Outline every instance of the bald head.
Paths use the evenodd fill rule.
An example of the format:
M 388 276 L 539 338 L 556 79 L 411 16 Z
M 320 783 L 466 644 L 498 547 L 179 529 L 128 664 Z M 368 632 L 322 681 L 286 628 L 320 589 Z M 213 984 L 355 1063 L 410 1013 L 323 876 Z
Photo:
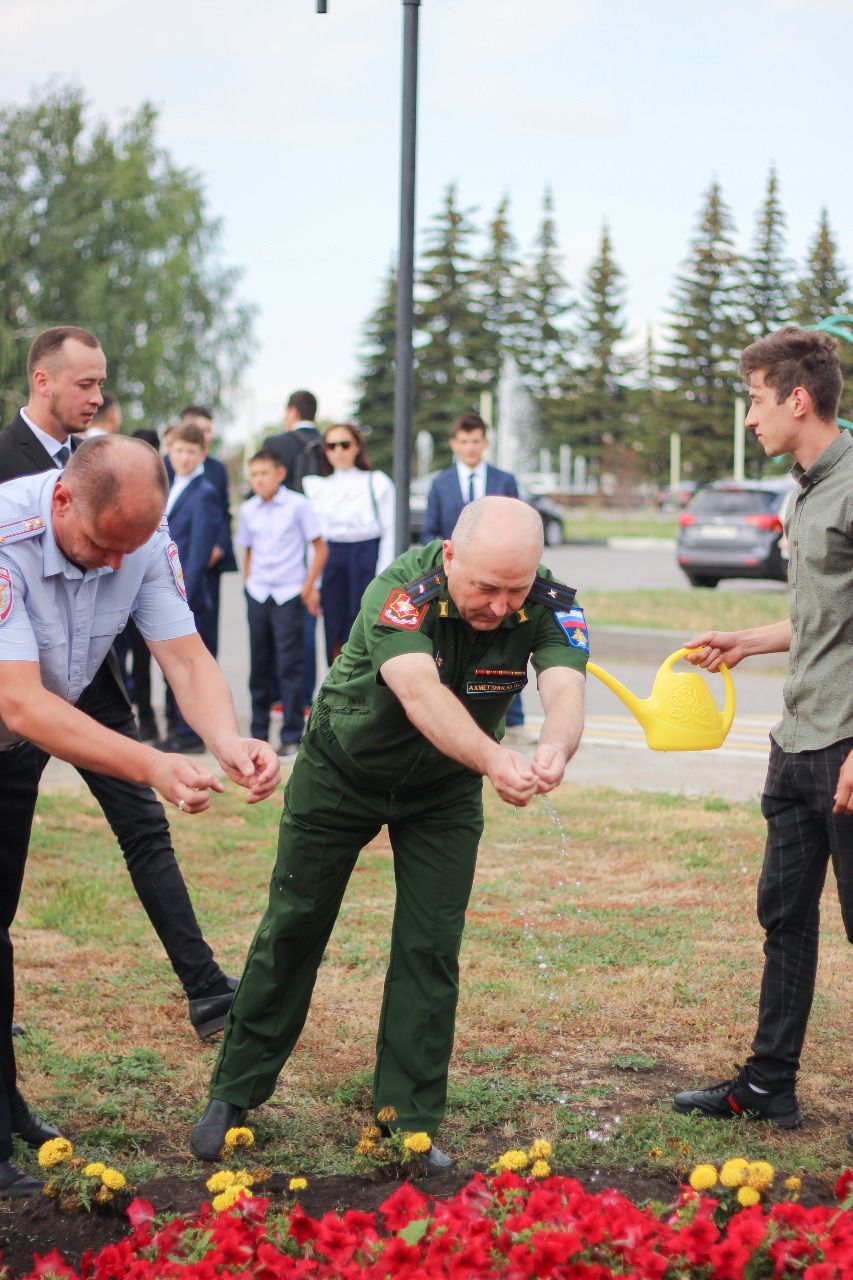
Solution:
M 444 566 L 450 595 L 464 620 L 476 630 L 492 630 L 523 605 L 535 578 L 543 546 L 542 523 L 537 513 L 524 502 L 513 498 L 488 496 L 469 504 L 464 508 L 450 540 L 444 543 Z
M 158 453 L 142 440 L 123 436 L 99 436 L 83 442 L 72 454 L 63 474 L 63 482 L 74 494 L 75 504 L 97 519 L 99 515 L 110 512 L 122 517 L 128 524 L 150 523 L 154 531 L 162 518 L 168 493 L 168 482 L 164 466 Z

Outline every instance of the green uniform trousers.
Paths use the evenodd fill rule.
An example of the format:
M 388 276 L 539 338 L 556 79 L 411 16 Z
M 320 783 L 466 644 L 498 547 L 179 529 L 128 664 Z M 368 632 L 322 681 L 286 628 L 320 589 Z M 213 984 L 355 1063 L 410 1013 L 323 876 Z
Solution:
M 459 950 L 483 824 L 481 779 L 467 772 L 441 784 L 412 791 L 370 790 L 369 779 L 320 731 L 308 729 L 286 789 L 276 864 L 271 882 L 268 906 L 249 951 L 210 1086 L 210 1096 L 243 1108 L 255 1107 L 272 1096 L 279 1072 L 292 1051 L 305 1022 L 319 966 L 359 852 L 387 823 L 393 852 L 397 893 L 390 956 L 379 1025 L 374 1083 L 374 1108 L 393 1106 L 399 1115 L 395 1127 L 434 1134 L 444 1114 L 458 992 Z

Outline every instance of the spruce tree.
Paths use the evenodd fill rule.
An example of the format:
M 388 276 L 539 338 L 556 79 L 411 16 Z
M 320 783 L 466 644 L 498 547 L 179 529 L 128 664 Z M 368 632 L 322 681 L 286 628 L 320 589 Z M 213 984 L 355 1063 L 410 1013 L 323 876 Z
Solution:
M 574 342 L 567 321 L 573 309 L 567 282 L 562 275 L 552 192 L 546 188 L 543 198 L 543 214 L 530 262 L 521 279 L 519 328 L 516 361 L 525 384 L 534 397 L 539 411 L 543 438 L 551 445 L 566 437 L 566 417 L 564 399 L 571 386 L 570 353 Z
M 762 337 L 790 322 L 793 302 L 791 281 L 792 265 L 785 252 L 785 217 L 779 197 L 778 179 L 775 168 L 771 167 L 768 177 L 765 199 L 758 213 L 752 250 L 744 262 L 744 286 L 743 293 L 748 335 L 754 339 Z
M 681 432 L 685 471 L 695 479 L 707 480 L 727 473 L 731 468 L 734 397 L 742 390 L 737 367 L 744 341 L 744 316 L 738 300 L 739 262 L 733 246 L 734 224 L 716 180 L 707 190 L 689 253 L 674 285 L 669 342 L 661 360 L 661 371 L 675 396 L 665 402 L 671 415 L 670 430 Z
M 355 410 L 356 419 L 362 429 L 368 431 L 367 447 L 372 463 L 387 471 L 393 468 L 393 444 L 395 381 L 397 284 L 397 271 L 392 265 L 387 273 L 378 305 L 365 323 L 360 363 L 361 367 L 357 382 L 358 397 Z
M 497 387 L 505 356 L 517 353 L 520 316 L 519 277 L 520 267 L 517 244 L 509 223 L 509 196 L 503 196 L 488 227 L 488 244 L 476 270 L 476 283 L 484 327 L 489 340 L 484 355 L 484 370 L 489 374 L 485 386 L 494 393 Z
M 806 325 L 814 324 L 834 314 L 844 314 L 853 312 L 850 277 L 829 223 L 827 210 L 821 211 L 817 230 L 806 260 L 806 268 L 796 287 L 795 312 L 798 323 Z M 853 344 L 843 339 L 838 339 L 838 347 L 844 383 L 840 413 L 847 421 L 853 421 Z
M 448 441 L 450 424 L 458 414 L 478 407 L 480 390 L 489 383 L 488 356 L 490 341 L 475 286 L 476 268 L 471 242 L 476 232 L 468 211 L 458 207 L 454 184 L 446 190 L 443 207 L 427 232 L 427 246 L 422 255 L 424 265 L 420 274 L 415 324 L 418 331 L 415 372 L 415 430 L 430 430 L 441 453 L 449 459 Z
M 602 229 L 598 251 L 587 272 L 582 288 L 578 311 L 575 383 L 578 391 L 567 400 L 568 442 L 591 458 L 600 457 L 602 442 L 623 445 L 626 432 L 624 418 L 627 402 L 626 378 L 630 364 L 620 349 L 625 339 L 624 305 L 626 288 L 623 273 L 614 259 L 609 229 L 606 223 Z

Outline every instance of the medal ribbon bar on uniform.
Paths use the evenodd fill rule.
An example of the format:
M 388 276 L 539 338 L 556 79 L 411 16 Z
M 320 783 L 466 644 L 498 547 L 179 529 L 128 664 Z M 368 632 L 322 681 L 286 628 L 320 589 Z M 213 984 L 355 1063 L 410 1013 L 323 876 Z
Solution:
M 575 602 L 576 590 L 558 582 L 537 576 L 526 600 L 549 607 L 557 611 L 564 611 L 570 609 Z

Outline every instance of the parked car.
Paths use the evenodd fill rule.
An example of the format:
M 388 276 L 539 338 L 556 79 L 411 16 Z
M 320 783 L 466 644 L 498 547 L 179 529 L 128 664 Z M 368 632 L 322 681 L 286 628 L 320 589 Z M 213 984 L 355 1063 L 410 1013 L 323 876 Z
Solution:
M 787 577 L 787 559 L 782 550 L 784 508 L 794 483 L 789 478 L 779 480 L 747 481 L 720 480 L 700 488 L 680 515 L 677 543 L 677 560 L 692 586 L 714 588 L 722 578 L 766 578 L 785 581 Z
M 547 546 L 561 545 L 564 540 L 563 510 L 560 505 L 547 497 L 534 494 L 523 485 L 519 485 L 519 496 L 538 512 L 543 524 L 544 541 Z M 432 481 L 437 472 L 413 479 L 410 489 L 410 510 L 411 538 L 413 543 L 419 542 L 426 508 L 428 494 Z
M 655 505 L 662 511 L 674 511 L 684 508 L 693 496 L 698 487 L 696 482 L 685 480 L 674 487 L 668 484 L 659 487 L 654 496 Z

